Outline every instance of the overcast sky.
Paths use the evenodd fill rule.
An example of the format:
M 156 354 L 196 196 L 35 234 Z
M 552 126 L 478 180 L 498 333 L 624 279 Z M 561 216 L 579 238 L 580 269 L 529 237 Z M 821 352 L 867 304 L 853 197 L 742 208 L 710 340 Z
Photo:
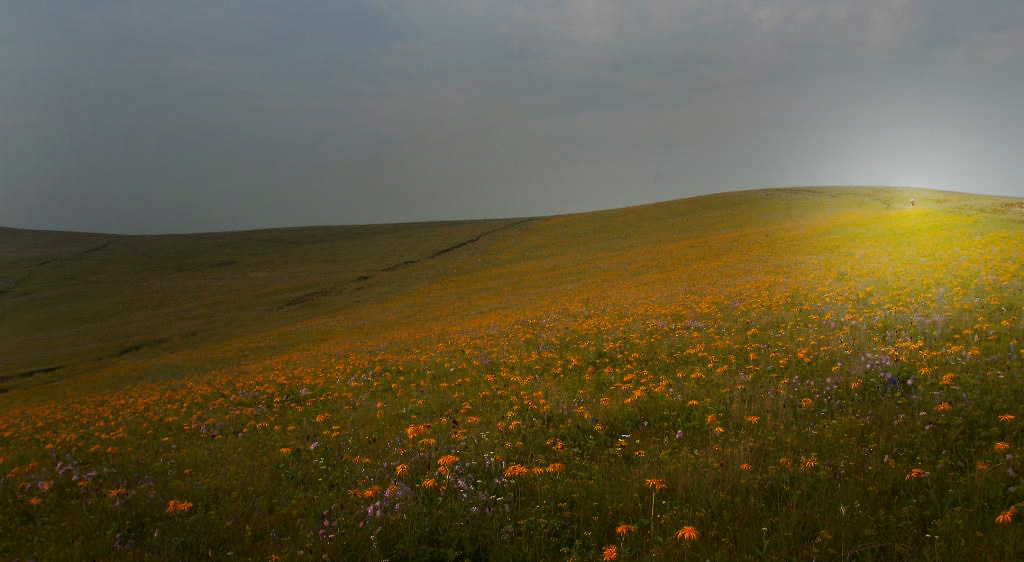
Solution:
M 224 230 L 263 227 L 538 215 L 608 208 L 719 191 L 787 185 L 909 185 L 1024 197 L 1024 3 L 1019 0 L 4 0 L 0 5 L 0 226 L 134 233 Z

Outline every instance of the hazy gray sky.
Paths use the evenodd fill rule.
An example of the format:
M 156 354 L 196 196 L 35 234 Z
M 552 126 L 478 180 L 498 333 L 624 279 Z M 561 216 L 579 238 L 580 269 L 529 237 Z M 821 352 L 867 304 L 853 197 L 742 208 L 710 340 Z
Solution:
M 238 0 L 4 0 L 0 5 L 0 225 L 105 232 L 178 232 L 284 226 L 535 215 L 606 208 L 718 191 L 785 185 L 908 185 L 1024 196 L 1024 3 L 1019 0 Z

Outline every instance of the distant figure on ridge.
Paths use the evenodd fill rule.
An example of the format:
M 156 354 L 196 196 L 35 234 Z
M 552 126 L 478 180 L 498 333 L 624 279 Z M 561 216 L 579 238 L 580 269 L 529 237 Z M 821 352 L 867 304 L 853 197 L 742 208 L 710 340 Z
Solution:
M 915 206 L 915 202 L 914 198 L 911 198 L 910 203 L 913 208 Z

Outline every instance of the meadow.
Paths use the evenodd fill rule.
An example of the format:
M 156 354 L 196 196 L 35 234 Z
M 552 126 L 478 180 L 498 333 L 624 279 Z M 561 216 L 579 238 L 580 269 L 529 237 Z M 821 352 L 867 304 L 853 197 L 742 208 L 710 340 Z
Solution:
M 112 559 L 195 560 L 1005 560 L 1024 559 L 1024 465 L 1017 449 L 1024 446 L 1024 204 L 1021 200 L 899 188 L 794 188 L 728 193 L 601 212 L 530 219 L 298 229 L 148 238 L 0 230 L 0 558 L 17 560 Z

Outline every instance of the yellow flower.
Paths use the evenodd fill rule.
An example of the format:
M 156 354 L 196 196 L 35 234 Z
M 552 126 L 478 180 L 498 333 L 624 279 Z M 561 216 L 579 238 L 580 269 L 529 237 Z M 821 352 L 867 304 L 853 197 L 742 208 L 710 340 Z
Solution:
M 422 485 L 423 487 L 428 489 L 430 488 L 434 488 L 437 484 L 435 479 L 427 479 L 423 481 Z
M 618 556 L 617 548 L 613 545 L 608 545 L 603 548 L 602 553 L 602 561 L 605 562 L 616 560 Z
M 684 526 L 675 533 L 675 538 L 678 540 L 684 539 L 690 541 L 696 540 L 699 536 L 699 532 L 697 530 L 694 526 Z
M 399 464 L 395 469 L 396 476 L 402 476 L 408 473 L 408 465 L 404 464 Z

